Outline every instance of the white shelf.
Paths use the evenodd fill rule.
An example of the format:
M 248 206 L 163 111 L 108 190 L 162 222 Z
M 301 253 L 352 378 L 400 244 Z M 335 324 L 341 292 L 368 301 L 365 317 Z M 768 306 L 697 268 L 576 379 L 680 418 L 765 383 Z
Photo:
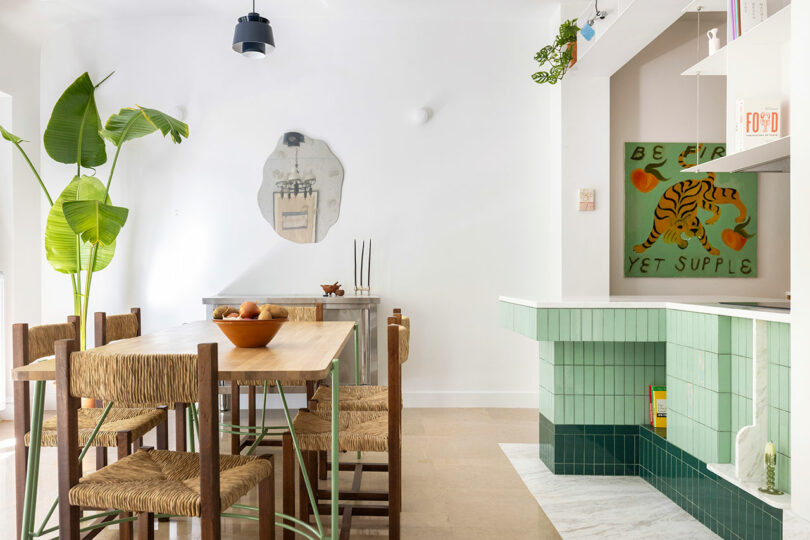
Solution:
M 690 0 L 634 0 L 619 14 L 610 12 L 606 21 L 597 21 L 595 25 L 596 35 L 590 43 L 583 39 L 578 40 L 579 59 L 566 76 L 611 76 L 658 36 L 681 16 L 683 8 L 688 4 Z
M 707 12 L 727 12 L 728 0 L 692 0 L 683 10 L 683 12 L 694 12 L 698 11 Z
M 758 484 L 751 482 L 744 482 L 736 478 L 735 466 L 732 464 L 724 464 L 708 463 L 707 468 L 726 481 L 749 493 L 756 498 L 775 508 L 788 509 L 791 507 L 791 497 L 789 493 L 777 496 L 760 492 Z
M 790 4 L 726 45 L 711 56 L 705 58 L 682 73 L 686 76 L 703 75 L 727 75 L 726 64 L 730 51 L 740 51 L 744 47 L 752 47 L 778 51 L 780 45 L 789 40 L 790 34 Z M 722 60 L 722 67 L 718 66 Z
M 735 153 L 688 168 L 682 170 L 681 172 L 691 173 L 696 172 L 778 172 L 785 173 L 790 172 L 790 136 L 786 136 L 774 141 L 749 149 Z
M 725 76 L 727 73 L 727 48 L 723 47 L 710 56 L 705 58 L 682 73 L 681 76 L 693 76 L 697 75 L 706 76 L 714 76 L 718 75 Z

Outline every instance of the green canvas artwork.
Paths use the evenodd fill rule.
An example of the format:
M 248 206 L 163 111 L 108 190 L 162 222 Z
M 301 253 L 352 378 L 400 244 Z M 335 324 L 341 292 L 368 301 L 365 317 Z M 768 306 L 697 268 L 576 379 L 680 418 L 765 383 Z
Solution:
M 645 143 L 627 142 L 625 146 L 625 219 L 624 276 L 632 277 L 757 277 L 757 173 L 681 173 L 682 169 L 696 164 L 696 147 L 694 143 Z M 725 143 L 706 143 L 699 146 L 700 163 L 725 156 Z

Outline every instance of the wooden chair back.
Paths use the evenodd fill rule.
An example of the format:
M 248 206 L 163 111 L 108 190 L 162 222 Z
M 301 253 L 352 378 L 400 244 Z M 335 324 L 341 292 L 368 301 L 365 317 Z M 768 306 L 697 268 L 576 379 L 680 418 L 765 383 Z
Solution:
M 56 373 L 57 395 L 59 487 L 59 522 L 68 538 L 78 538 L 79 507 L 69 505 L 69 490 L 78 483 L 80 474 L 77 413 L 80 406 L 80 396 L 88 395 L 105 400 L 115 400 L 120 397 L 134 394 L 138 400 L 155 402 L 168 401 L 199 402 L 200 459 L 201 524 L 204 530 L 203 537 L 215 537 L 220 531 L 219 441 L 217 388 L 218 382 L 217 343 L 200 344 L 196 355 L 105 355 L 92 351 L 76 352 L 77 346 L 75 340 L 61 340 L 56 343 Z M 108 371 L 110 375 L 96 374 L 99 370 Z
M 69 339 L 80 340 L 80 316 L 69 316 L 66 323 L 35 326 L 30 329 L 27 323 L 13 324 L 12 346 L 13 350 L 13 367 L 19 367 L 24 366 L 42 358 L 55 355 L 55 342 L 62 339 Z
M 111 342 L 140 336 L 142 327 L 141 314 L 140 308 L 136 307 L 131 309 L 129 314 L 124 314 L 107 316 L 105 312 L 97 312 L 94 314 L 95 346 L 97 347 L 105 345 Z

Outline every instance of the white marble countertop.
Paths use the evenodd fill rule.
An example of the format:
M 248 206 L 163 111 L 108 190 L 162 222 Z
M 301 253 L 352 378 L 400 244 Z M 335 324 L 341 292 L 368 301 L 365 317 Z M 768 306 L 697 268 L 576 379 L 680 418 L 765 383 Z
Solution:
M 719 296 L 705 297 L 697 296 L 693 297 L 687 296 L 660 297 L 648 296 L 616 296 L 596 298 L 572 298 L 554 301 L 542 301 L 504 296 L 500 296 L 499 301 L 535 308 L 566 309 L 588 308 L 593 309 L 630 309 L 661 308 L 753 319 L 775 322 L 790 323 L 790 312 L 786 310 L 726 305 L 720 302 L 784 302 L 784 299 L 745 297 L 727 297 Z

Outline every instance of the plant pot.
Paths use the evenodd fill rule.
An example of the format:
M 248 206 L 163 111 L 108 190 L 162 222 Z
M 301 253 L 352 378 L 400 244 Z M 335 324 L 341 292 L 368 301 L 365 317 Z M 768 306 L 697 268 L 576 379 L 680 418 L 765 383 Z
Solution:
M 570 68 L 574 66 L 576 64 L 577 60 L 577 42 L 576 40 L 568 43 L 567 46 L 568 49 L 572 49 L 572 58 L 570 62 L 568 67 Z

